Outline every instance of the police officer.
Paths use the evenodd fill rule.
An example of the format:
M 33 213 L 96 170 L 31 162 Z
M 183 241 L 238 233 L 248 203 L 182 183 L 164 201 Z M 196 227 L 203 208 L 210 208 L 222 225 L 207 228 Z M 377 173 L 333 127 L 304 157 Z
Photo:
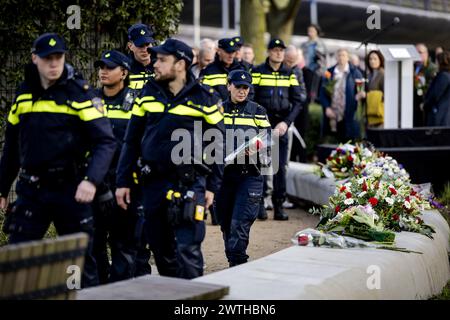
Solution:
M 127 56 L 116 50 L 109 50 L 102 53 L 101 58 L 93 63 L 98 70 L 98 75 L 102 88 L 98 89 L 98 94 L 104 101 L 108 115 L 118 147 L 103 183 L 99 187 L 94 203 L 95 232 L 94 237 L 93 253 L 97 263 L 100 283 L 113 282 L 134 277 L 137 248 L 140 238 L 135 237 L 136 227 L 139 221 L 139 217 L 123 210 L 116 205 L 114 194 L 115 190 L 116 170 L 119 157 L 128 122 L 131 117 L 132 101 L 126 101 L 128 90 L 128 74 L 130 67 L 130 62 Z M 107 242 L 110 242 L 112 263 L 110 267 L 107 250 Z M 133 206 L 139 206 L 141 199 L 134 199 Z M 133 213 L 138 212 L 137 208 L 133 208 Z M 140 190 L 136 185 L 133 190 Z M 137 186 L 138 180 L 134 179 Z
M 203 275 L 203 258 L 200 247 L 205 235 L 204 210 L 212 204 L 215 194 L 220 186 L 223 166 L 217 163 L 209 167 L 197 162 L 193 166 L 192 157 L 196 159 L 194 150 L 202 146 L 201 139 L 205 130 L 215 128 L 221 130 L 220 138 L 223 133 L 223 116 L 217 106 L 218 98 L 205 87 L 198 83 L 188 71 L 193 59 L 192 49 L 182 41 L 168 38 L 161 46 L 150 48 L 157 57 L 154 65 L 156 78 L 148 81 L 133 108 L 133 113 L 127 131 L 119 162 L 116 197 L 119 205 L 125 209 L 130 199 L 130 169 L 141 154 L 141 177 L 143 185 L 143 202 L 146 215 L 148 240 L 160 275 L 185 278 L 194 278 Z M 174 148 L 181 143 L 172 137 L 180 134 L 187 140 L 188 148 L 182 152 L 184 160 L 180 161 Z M 216 144 L 219 158 L 222 146 L 219 140 Z M 199 126 L 201 130 L 194 131 Z
M 243 50 L 244 40 L 241 36 L 237 36 L 232 38 L 236 43 L 238 48 L 236 55 L 236 57 L 237 61 L 243 65 L 245 70 L 249 71 L 250 72 L 253 66 L 249 63 L 244 60 L 243 59 Z
M 287 132 L 288 128 L 295 119 L 301 110 L 307 96 L 302 94 L 300 85 L 294 70 L 283 63 L 286 46 L 282 40 L 274 38 L 268 43 L 268 57 L 265 62 L 256 67 L 252 70 L 253 82 L 255 89 L 255 96 L 254 101 L 262 105 L 266 110 L 275 135 L 276 133 L 279 137 L 279 157 L 278 170 L 273 176 L 273 182 L 274 188 L 272 196 L 272 200 L 274 207 L 274 220 L 288 220 L 288 216 L 283 210 L 282 206 L 286 196 L 286 173 L 288 146 L 288 137 Z M 259 219 L 267 219 L 267 214 L 262 206 Z
M 250 149 L 245 157 L 245 161 L 237 161 L 226 165 L 221 189 L 217 196 L 216 209 L 220 223 L 225 245 L 225 251 L 230 267 L 247 262 L 248 256 L 246 252 L 249 241 L 250 229 L 258 214 L 262 196 L 264 179 L 261 173 L 261 166 L 269 163 L 263 163 L 252 153 L 258 150 Z M 248 72 L 241 70 L 231 71 L 228 78 L 228 89 L 231 97 L 224 104 L 224 115 L 225 127 L 227 132 L 226 137 L 231 136 L 228 131 L 231 130 L 233 135 L 239 141 L 253 139 L 262 131 L 271 129 L 265 109 L 256 103 L 247 99 L 252 83 L 252 77 Z M 226 141 L 225 145 L 227 155 L 238 147 L 234 138 Z M 271 136 L 269 131 L 266 136 Z
M 200 76 L 201 82 L 213 88 L 217 93 L 220 98 L 224 101 L 228 98 L 227 81 L 228 73 L 234 70 L 247 70 L 245 66 L 236 59 L 237 52 L 239 49 L 238 43 L 230 38 L 223 38 L 218 41 L 218 48 L 215 60 L 200 72 Z
M 131 26 L 128 30 L 128 48 L 131 52 L 130 58 L 131 60 L 130 79 L 129 88 L 140 90 L 148 80 L 153 73 L 153 68 L 149 51 L 148 53 L 148 48 L 152 47 L 155 42 L 153 37 L 154 33 L 147 25 L 138 23 Z
M 0 165 L 0 207 L 5 209 L 7 196 L 15 177 L 20 174 L 16 187 L 17 199 L 11 208 L 6 228 L 9 233 L 9 243 L 15 243 L 41 239 L 52 221 L 59 235 L 83 231 L 93 235 L 93 220 L 91 206 L 98 185 L 103 180 L 114 153 L 116 144 L 100 98 L 96 97 L 93 90 L 88 86 L 87 82 L 76 76 L 72 67 L 64 62 L 67 49 L 63 39 L 55 33 L 45 33 L 35 40 L 32 51 L 32 64 L 26 66 L 25 81 L 20 85 L 8 118 L 4 150 Z M 98 283 L 95 261 L 92 257 L 90 244 L 86 257 L 82 285 L 90 286 Z M 86 164 L 85 154 L 90 151 L 90 161 Z
M 131 52 L 130 56 L 131 64 L 129 79 L 129 86 L 130 90 L 127 93 L 126 100 L 134 101 L 139 96 L 142 89 L 149 78 L 153 76 L 153 63 L 151 59 L 151 53 L 147 50 L 155 44 L 155 40 L 153 37 L 154 33 L 153 29 L 145 24 L 138 23 L 131 26 L 128 30 L 128 48 Z M 149 264 L 149 261 L 151 254 L 149 249 L 144 247 L 138 249 L 136 264 L 135 276 L 145 275 L 151 273 L 151 268 Z M 140 201 L 135 192 L 133 199 L 136 201 Z M 132 208 L 139 208 L 139 205 L 133 204 Z

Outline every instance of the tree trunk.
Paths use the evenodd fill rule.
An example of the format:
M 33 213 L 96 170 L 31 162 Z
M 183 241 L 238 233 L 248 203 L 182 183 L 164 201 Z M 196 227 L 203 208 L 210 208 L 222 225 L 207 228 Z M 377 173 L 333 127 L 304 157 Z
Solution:
M 276 37 L 281 38 L 286 44 L 286 45 L 290 43 L 291 38 L 296 17 L 301 4 L 301 0 L 271 0 L 271 6 L 267 16 L 268 26 L 268 30 L 271 36 L 271 38 Z
M 266 31 L 266 21 L 265 12 L 264 8 L 263 1 L 259 0 L 246 0 L 241 2 L 241 34 L 245 42 L 252 44 L 254 49 L 255 55 L 255 63 L 258 64 L 264 61 L 266 54 L 266 49 L 264 39 L 264 35 Z

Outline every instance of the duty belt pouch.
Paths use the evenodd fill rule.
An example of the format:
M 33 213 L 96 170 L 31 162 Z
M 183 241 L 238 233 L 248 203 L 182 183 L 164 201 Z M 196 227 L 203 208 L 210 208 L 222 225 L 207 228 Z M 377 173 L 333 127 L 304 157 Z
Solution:
M 189 222 L 193 222 L 194 220 L 194 215 L 196 204 L 196 200 L 194 191 L 189 190 L 184 197 L 183 206 L 183 221 Z

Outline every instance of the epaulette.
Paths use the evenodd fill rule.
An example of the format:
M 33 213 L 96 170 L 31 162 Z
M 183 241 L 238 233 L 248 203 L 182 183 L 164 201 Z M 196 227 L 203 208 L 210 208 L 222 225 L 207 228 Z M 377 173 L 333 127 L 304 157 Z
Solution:
M 87 92 L 90 88 L 89 83 L 88 84 L 87 80 L 80 78 L 72 78 L 73 82 L 81 89 L 82 89 L 83 92 Z

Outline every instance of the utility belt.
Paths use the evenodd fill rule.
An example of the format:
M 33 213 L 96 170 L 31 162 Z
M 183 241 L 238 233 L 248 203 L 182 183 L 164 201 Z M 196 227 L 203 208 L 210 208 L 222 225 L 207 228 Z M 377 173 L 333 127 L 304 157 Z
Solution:
M 197 177 L 204 177 L 208 176 L 212 172 L 206 165 L 202 164 L 182 164 L 174 166 L 170 168 L 156 163 L 150 163 L 140 160 L 138 164 L 140 174 L 140 178 L 143 183 L 145 183 L 153 179 L 159 179 L 163 178 L 174 182 L 178 181 L 181 185 L 185 186 L 189 186 L 196 181 Z
M 174 226 L 186 223 L 192 223 L 196 221 L 199 222 L 207 219 L 205 211 L 205 207 L 198 203 L 195 192 L 192 190 L 188 190 L 178 191 L 171 189 L 166 193 L 166 198 L 169 202 L 167 212 L 167 217 L 169 224 L 174 225 Z
M 225 172 L 228 173 L 236 175 L 253 176 L 259 176 L 260 174 L 260 170 L 257 166 L 252 164 L 250 165 L 245 165 L 233 164 L 225 167 Z
M 71 182 L 75 182 L 80 179 L 80 174 L 79 170 L 75 167 L 54 167 L 41 170 L 33 170 L 21 168 L 19 172 L 19 180 L 32 184 L 47 185 L 53 185 L 51 186 L 67 184 Z

